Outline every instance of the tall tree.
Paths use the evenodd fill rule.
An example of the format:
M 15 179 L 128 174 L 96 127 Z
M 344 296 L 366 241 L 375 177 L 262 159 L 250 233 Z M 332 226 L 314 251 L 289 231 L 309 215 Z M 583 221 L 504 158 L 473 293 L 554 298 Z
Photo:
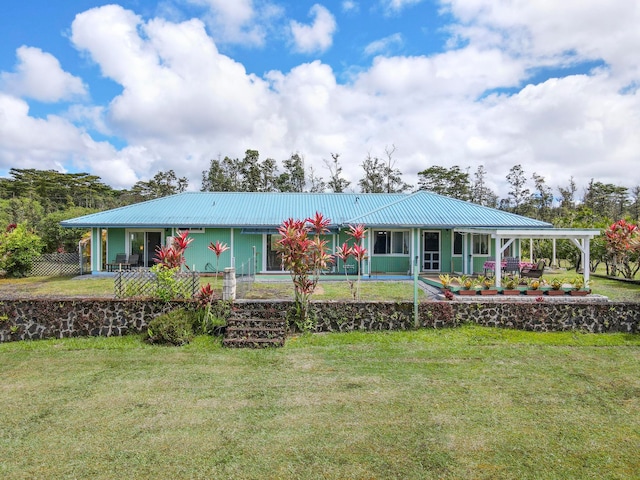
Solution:
M 498 201 L 498 197 L 486 184 L 486 171 L 484 165 L 479 165 L 474 174 L 474 180 L 470 188 L 470 201 L 480 205 L 493 208 L 497 207 Z
M 306 180 L 306 175 L 304 163 L 304 158 L 297 153 L 294 153 L 290 158 L 283 161 L 283 166 L 284 172 L 279 176 L 278 183 L 281 192 L 302 192 L 305 190 Z
M 249 192 L 259 192 L 262 184 L 262 169 L 259 160 L 259 151 L 249 149 L 245 151 L 245 156 L 241 163 L 242 191 Z
M 54 170 L 20 169 L 12 168 L 9 172 L 10 177 L 0 180 L 0 198 L 6 199 L 24 197 L 35 199 L 42 205 L 45 213 L 62 210 L 75 206 L 90 208 L 110 208 L 115 206 L 117 192 L 110 187 L 101 182 L 99 177 L 85 173 L 61 173 Z
M 536 190 L 536 191 L 531 197 L 531 203 L 535 210 L 537 218 L 543 220 L 550 220 L 551 213 L 551 209 L 553 202 L 553 197 L 551 188 L 547 186 L 544 177 L 534 172 L 532 176 Z
M 277 164 L 275 159 L 267 158 L 261 163 L 260 167 L 262 180 L 259 191 L 266 192 L 274 192 L 279 190 L 279 186 L 278 181 L 279 177 Z
M 370 154 L 367 154 L 367 156 L 361 165 L 364 171 L 364 176 L 359 180 L 358 184 L 362 193 L 384 193 L 386 189 L 386 164 L 376 157 L 372 158 Z
M 638 223 L 640 219 L 640 185 L 636 185 L 631 190 L 631 197 L 633 201 L 629 207 L 631 219 Z
M 573 178 L 574 177 L 570 177 L 568 185 L 565 187 L 557 187 L 560 194 L 560 208 L 565 210 L 573 210 L 575 207 L 575 194 L 577 190 L 575 182 Z
M 188 181 L 186 177 L 182 177 L 178 178 L 172 169 L 165 172 L 161 171 L 155 174 L 153 178 L 148 181 L 139 181 L 132 187 L 131 192 L 143 200 L 146 200 L 163 197 L 184 192 L 188 186 Z
M 510 189 L 508 193 L 508 204 L 513 212 L 519 214 L 524 214 L 524 209 L 523 207 L 530 195 L 530 191 L 526 186 L 527 181 L 522 166 L 519 164 L 512 167 L 506 177 L 507 181 L 510 185 Z
M 335 153 L 331 153 L 332 161 L 323 160 L 328 169 L 330 173 L 329 180 L 327 183 L 327 187 L 334 193 L 343 193 L 349 186 L 352 183 L 342 177 L 342 168 L 339 162 L 340 154 Z
M 460 170 L 459 166 L 453 166 L 448 169 L 441 166 L 432 166 L 418 173 L 419 180 L 418 183 L 419 190 L 427 190 L 442 195 L 463 200 L 470 200 L 470 187 L 469 174 Z
M 322 177 L 316 176 L 313 166 L 309 166 L 309 177 L 308 175 L 309 183 L 309 193 L 322 193 L 326 190 L 327 186 Z
M 241 183 L 240 176 L 240 163 L 238 159 L 232 159 L 226 156 L 223 160 L 215 159 L 211 159 L 209 169 L 202 172 L 202 182 L 201 191 L 218 191 L 223 192 L 238 191 Z
M 396 161 L 392 158 L 396 150 L 395 144 L 391 147 L 385 147 L 385 151 L 386 159 L 384 171 L 385 183 L 385 189 L 386 193 L 400 193 L 408 190 L 412 188 L 412 186 L 404 182 L 401 177 L 402 175 L 401 171 L 395 167 Z
M 602 219 L 614 220 L 622 217 L 628 204 L 628 188 L 611 184 L 605 184 L 601 182 L 595 182 L 592 178 L 583 197 L 583 204 L 599 214 Z

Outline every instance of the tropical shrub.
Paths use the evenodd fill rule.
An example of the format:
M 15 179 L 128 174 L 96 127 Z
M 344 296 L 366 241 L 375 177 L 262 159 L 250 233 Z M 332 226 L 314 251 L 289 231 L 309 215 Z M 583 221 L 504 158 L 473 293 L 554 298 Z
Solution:
M 12 224 L 7 229 L 0 237 L 0 269 L 5 270 L 8 276 L 15 277 L 23 277 L 27 275 L 33 266 L 33 261 L 40 256 L 43 247 L 43 243 L 40 237 L 28 229 L 25 224 Z
M 147 338 L 150 343 L 174 345 L 179 346 L 187 344 L 193 339 L 193 323 L 194 319 L 192 314 L 184 309 L 178 309 L 156 317 L 149 323 L 147 331 Z

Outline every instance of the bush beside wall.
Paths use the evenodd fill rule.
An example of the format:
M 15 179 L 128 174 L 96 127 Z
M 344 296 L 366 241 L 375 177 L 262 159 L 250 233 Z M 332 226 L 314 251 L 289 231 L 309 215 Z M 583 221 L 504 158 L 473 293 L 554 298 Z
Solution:
M 179 301 L 166 303 L 158 301 L 96 299 L 78 300 L 33 299 L 29 300 L 5 300 L 0 302 L 0 342 L 19 340 L 87 336 L 108 336 L 144 332 L 152 318 L 185 305 Z M 542 331 L 572 330 L 603 333 L 608 332 L 640 333 L 640 303 L 592 303 L 568 304 L 562 303 L 446 302 L 424 302 L 419 305 L 420 327 L 431 328 L 453 327 L 469 321 L 486 326 Z M 413 307 L 412 302 L 311 302 L 311 312 L 317 322 L 316 332 L 343 332 L 355 330 L 409 330 L 414 328 Z M 257 301 L 239 300 L 233 304 L 232 315 L 237 318 L 270 318 L 274 316 L 285 317 L 293 302 L 283 301 Z

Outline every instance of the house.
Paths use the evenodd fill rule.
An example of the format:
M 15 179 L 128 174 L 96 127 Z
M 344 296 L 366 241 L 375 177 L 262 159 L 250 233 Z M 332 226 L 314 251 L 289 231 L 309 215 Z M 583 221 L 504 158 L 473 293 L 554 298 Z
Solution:
M 555 229 L 548 223 L 424 191 L 409 194 L 301 193 L 188 192 L 67 220 L 60 224 L 65 227 L 90 228 L 92 233 L 92 273 L 104 272 L 118 254 L 139 254 L 139 266 L 153 266 L 156 248 L 168 242 L 177 231 L 188 230 L 193 241 L 186 252 L 186 264 L 199 272 L 215 272 L 216 256 L 207 247 L 211 242 L 221 241 L 231 247 L 220 256 L 219 269 L 233 265 L 237 271 L 280 272 L 283 268 L 275 248 L 278 238 L 277 229 L 286 218 L 304 219 L 319 212 L 332 221 L 327 239 L 332 250 L 347 240 L 348 225 L 364 224 L 367 229 L 365 244 L 370 256 L 361 267 L 363 274 L 412 274 L 415 265 L 423 273 L 455 272 L 460 273 L 482 272 L 486 258 L 493 257 L 497 261 L 506 256 L 520 256 L 522 240 L 534 238 L 569 238 L 582 250 L 588 264 L 589 240 L 599 234 L 598 230 Z M 352 260 L 345 266 L 340 262 L 333 267 L 336 273 L 354 272 L 357 267 Z

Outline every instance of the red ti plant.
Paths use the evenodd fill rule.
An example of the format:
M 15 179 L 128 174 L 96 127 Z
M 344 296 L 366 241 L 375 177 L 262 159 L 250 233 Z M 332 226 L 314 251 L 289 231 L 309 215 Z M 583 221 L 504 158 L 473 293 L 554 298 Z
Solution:
M 608 255 L 612 263 L 612 268 L 611 275 L 615 277 L 619 269 L 624 277 L 629 279 L 633 278 L 640 268 L 640 259 L 638 259 L 640 252 L 638 241 L 640 230 L 637 226 L 622 219 L 609 226 L 605 232 L 606 247 Z M 637 265 L 632 266 L 635 259 Z
M 360 224 L 355 226 L 350 226 L 347 235 L 351 237 L 354 243 L 350 248 L 346 242 L 338 249 L 341 254 L 340 258 L 344 257 L 343 261 L 345 261 L 345 268 L 346 266 L 346 260 L 349 256 L 353 256 L 357 263 L 357 280 L 356 289 L 354 297 L 356 300 L 360 300 L 360 283 L 362 263 L 367 257 L 367 249 L 361 245 L 366 233 L 366 229 L 364 225 Z M 346 250 L 347 254 L 343 255 Z M 352 289 L 352 285 L 350 282 L 350 286 Z M 346 273 L 346 267 L 345 269 L 345 275 Z
M 362 242 L 366 234 L 366 229 L 364 225 L 358 225 L 354 226 L 350 226 L 346 234 L 353 239 L 353 245 L 349 246 L 348 242 L 344 242 L 342 245 L 337 247 L 335 256 L 343 261 L 344 265 L 345 276 L 350 287 L 353 298 L 359 301 L 360 297 L 360 290 L 359 292 L 362 262 L 367 256 L 367 249 L 362 246 Z M 354 283 L 348 279 L 347 264 L 348 257 L 354 257 L 357 263 L 357 273 L 358 277 L 356 286 L 354 291 Z
M 229 249 L 228 245 L 217 240 L 216 243 L 210 242 L 208 249 L 214 252 L 216 256 L 216 281 L 217 283 L 217 278 L 219 274 L 219 261 L 220 255 L 224 252 Z
M 153 260 L 162 268 L 170 268 L 168 269 L 180 268 L 185 262 L 184 253 L 188 246 L 193 240 L 192 238 L 188 238 L 188 230 L 180 232 L 173 239 L 170 246 L 161 246 L 156 249 L 156 256 Z
M 321 239 L 320 235 L 327 233 L 330 221 L 317 211 L 315 216 L 304 220 L 290 218 L 284 221 L 277 231 L 282 237 L 278 242 L 276 247 L 281 254 L 283 265 L 290 273 L 294 286 L 294 297 L 298 326 L 303 330 L 311 330 L 314 322 L 309 319 L 309 301 L 319 280 L 320 274 L 333 260 L 332 256 L 328 253 L 327 242 Z

